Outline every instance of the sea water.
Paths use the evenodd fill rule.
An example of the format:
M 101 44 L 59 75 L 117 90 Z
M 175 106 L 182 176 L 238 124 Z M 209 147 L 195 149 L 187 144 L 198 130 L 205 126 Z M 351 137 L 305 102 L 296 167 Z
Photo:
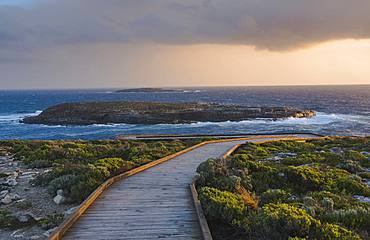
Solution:
M 0 91 L 0 139 L 114 139 L 117 135 L 140 134 L 236 134 L 297 132 L 309 132 L 327 135 L 357 135 L 362 136 L 370 134 L 370 85 L 363 85 L 359 86 L 324 86 L 258 87 L 228 87 L 206 88 L 182 88 L 183 91 L 158 93 L 116 93 L 114 89 L 78 90 L 45 90 L 11 91 Z M 43 109 L 56 104 L 68 102 L 81 102 L 83 101 L 148 101 L 171 102 L 210 102 L 228 104 L 240 104 L 250 106 L 288 106 L 311 109 L 317 112 L 316 117 L 299 119 L 293 118 L 282 119 L 276 121 L 259 119 L 236 122 L 205 122 L 186 124 L 167 124 L 145 125 L 123 124 L 104 124 L 84 126 L 53 126 L 24 124 L 19 121 L 27 116 L 38 115 Z

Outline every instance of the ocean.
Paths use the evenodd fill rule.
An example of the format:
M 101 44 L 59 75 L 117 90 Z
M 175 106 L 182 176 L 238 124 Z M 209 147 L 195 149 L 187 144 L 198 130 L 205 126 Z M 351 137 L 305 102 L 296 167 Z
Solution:
M 327 135 L 353 135 L 362 136 L 370 134 L 370 85 L 358 85 L 356 86 L 297 86 L 265 87 L 225 87 L 203 88 L 182 88 L 183 92 L 153 93 L 116 93 L 114 89 L 78 90 L 46 90 L 0 91 L 0 139 L 114 139 L 117 135 L 142 134 L 244 134 L 294 132 L 309 132 Z M 43 109 L 56 104 L 67 102 L 96 101 L 121 101 L 193 102 L 211 102 L 229 104 L 239 104 L 251 106 L 288 106 L 312 109 L 318 112 L 316 117 L 299 119 L 291 118 L 274 121 L 257 119 L 238 122 L 206 122 L 187 124 L 168 124 L 146 125 L 118 124 L 82 126 L 59 126 L 31 125 L 20 123 L 21 118 L 39 114 Z

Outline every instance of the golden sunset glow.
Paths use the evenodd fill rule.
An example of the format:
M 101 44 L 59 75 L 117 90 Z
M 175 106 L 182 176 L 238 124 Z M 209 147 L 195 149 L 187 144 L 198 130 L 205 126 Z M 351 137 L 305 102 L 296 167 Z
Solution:
M 212 85 L 216 86 L 231 85 L 304 85 L 327 84 L 370 84 L 370 40 L 344 40 L 324 43 L 302 49 L 297 49 L 281 52 L 257 49 L 251 46 L 237 45 L 179 45 L 175 46 L 161 45 L 108 45 L 104 44 L 84 46 L 70 46 L 54 52 L 41 55 L 37 65 L 23 64 L 24 69 L 37 70 L 33 77 L 33 83 L 42 82 L 45 76 L 52 76 L 64 84 L 59 87 L 74 87 L 77 78 L 84 86 L 98 87 L 106 84 L 113 87 L 128 86 L 203 86 Z M 24 77 L 22 72 L 15 72 L 20 78 Z M 43 85 L 48 88 L 55 85 Z

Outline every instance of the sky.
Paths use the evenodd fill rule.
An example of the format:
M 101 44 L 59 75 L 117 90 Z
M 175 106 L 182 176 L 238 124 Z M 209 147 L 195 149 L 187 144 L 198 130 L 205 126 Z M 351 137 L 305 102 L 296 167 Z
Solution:
M 167 87 L 190 86 L 282 85 L 370 84 L 370 0 L 364 0 L 213 0 L 33 0 L 0 0 L 0 89 L 83 88 Z

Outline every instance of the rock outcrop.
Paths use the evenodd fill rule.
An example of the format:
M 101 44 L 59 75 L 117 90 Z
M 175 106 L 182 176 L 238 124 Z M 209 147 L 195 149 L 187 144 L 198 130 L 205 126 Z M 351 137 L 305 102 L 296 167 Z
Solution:
M 59 205 L 65 203 L 67 199 L 66 198 L 63 193 L 63 191 L 64 190 L 61 189 L 57 190 L 57 194 L 53 199 L 54 202 Z
M 118 90 L 115 92 L 120 93 L 166 93 L 179 92 L 183 92 L 183 90 L 172 89 L 156 88 L 132 88 L 130 89 L 124 89 Z
M 26 118 L 22 120 L 24 123 L 33 124 L 60 125 L 79 125 L 102 124 L 124 123 L 129 124 L 170 124 L 200 122 L 210 122 L 239 121 L 258 118 L 269 119 L 276 119 L 292 117 L 301 118 L 314 116 L 315 112 L 311 110 L 304 110 L 288 107 L 249 107 L 237 105 L 208 104 L 200 103 L 169 103 L 147 102 L 89 102 L 85 103 L 69 103 L 61 104 L 47 108 L 40 115 Z

